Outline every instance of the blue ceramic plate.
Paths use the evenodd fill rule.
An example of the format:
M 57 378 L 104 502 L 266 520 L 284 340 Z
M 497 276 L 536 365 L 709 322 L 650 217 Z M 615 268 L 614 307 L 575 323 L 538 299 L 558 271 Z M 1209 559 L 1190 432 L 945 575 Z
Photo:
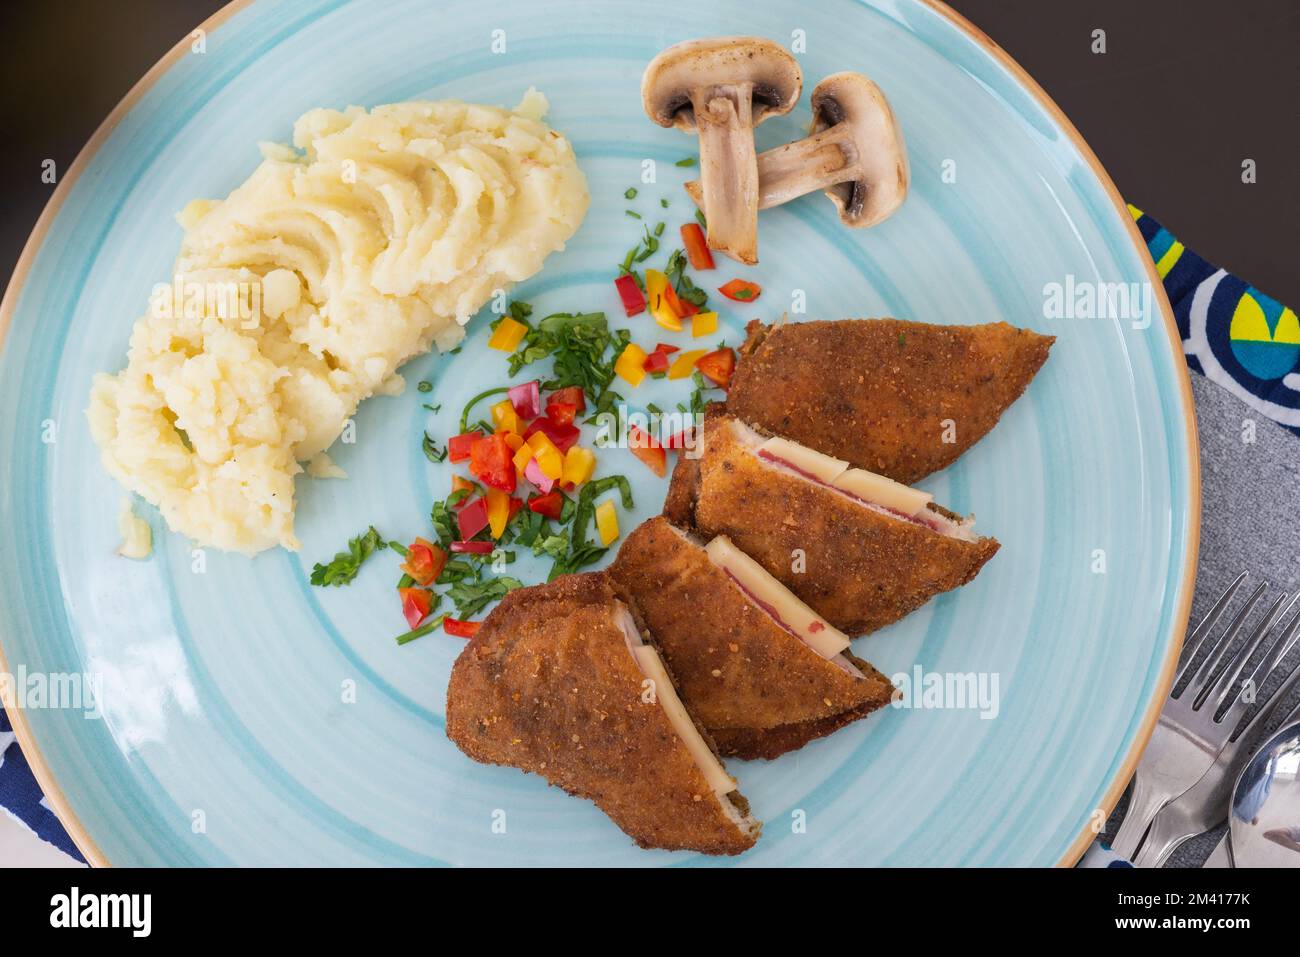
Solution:
M 534 84 L 551 98 L 550 121 L 572 139 L 592 188 L 592 209 L 573 242 L 516 293 L 544 311 L 618 309 L 611 277 L 640 225 L 623 212 L 630 206 L 675 231 L 690 215 L 675 161 L 694 152 L 689 136 L 650 124 L 639 105 L 639 74 L 657 50 L 687 37 L 749 31 L 796 46 L 809 89 L 824 75 L 847 68 L 868 72 L 889 95 L 910 146 L 913 191 L 900 214 L 872 231 L 846 231 L 820 195 L 763 214 L 758 304 L 724 310 L 720 337 L 737 344 L 747 319 L 890 315 L 957 325 L 1003 319 L 1059 337 L 1047 367 L 992 434 L 924 487 L 1001 539 L 1003 550 L 973 583 L 854 646 L 885 672 L 978 673 L 998 678 L 997 715 L 970 709 L 888 710 L 777 762 L 733 765 L 766 831 L 740 864 L 1045 865 L 1074 859 L 1122 786 L 1154 719 L 1185 624 L 1197 530 L 1195 447 L 1186 378 L 1163 293 L 1114 188 L 1069 124 L 1013 62 L 945 9 L 918 2 L 828 2 L 794 12 L 789 4 L 553 0 L 542 12 L 524 1 L 261 0 L 230 8 L 206 26 L 202 53 L 184 43 L 140 84 L 66 177 L 29 247 L 0 317 L 0 454 L 7 466 L 0 513 L 0 638 L 10 673 L 102 675 L 102 718 L 73 709 L 30 707 L 14 715 L 24 745 L 62 819 L 91 860 L 119 864 L 695 864 L 696 855 L 640 851 L 590 804 L 570 798 L 531 775 L 470 763 L 443 736 L 444 686 L 461 642 L 438 633 L 399 649 L 391 557 L 376 559 L 349 589 L 309 587 L 308 570 L 369 524 L 402 538 L 425 531 L 429 502 L 446 491 L 449 467 L 429 465 L 418 447 L 423 430 L 446 437 L 461 400 L 504 376 L 501 355 L 485 350 L 487 315 L 474 318 L 462 353 L 412 361 L 407 380 L 431 379 L 434 392 L 371 400 L 359 413 L 358 443 L 335 450 L 349 481 L 299 481 L 301 553 L 274 550 L 253 560 L 211 552 L 199 574 L 190 547 L 146 507 L 157 549 L 144 563 L 116 558 L 118 489 L 101 467 L 83 415 L 92 373 L 122 366 L 129 333 L 154 283 L 167 280 L 181 234 L 171 216 L 193 197 L 224 197 L 258 163 L 257 141 L 287 139 L 293 119 L 311 107 L 450 97 L 512 106 Z M 1044 286 L 1069 282 L 1154 282 L 1155 298 L 1131 320 L 1045 318 Z M 635 512 L 620 516 L 625 530 L 659 509 L 665 487 L 622 451 L 601 464 L 634 476 Z M 808 94 L 795 112 L 759 128 L 760 149 L 800 136 Z M 680 399 L 664 381 L 628 394 L 638 403 Z M 642 160 L 656 160 L 657 183 L 641 183 Z M 507 811 L 506 834 L 492 833 L 494 810 Z M 631 321 L 650 344 L 644 316 Z

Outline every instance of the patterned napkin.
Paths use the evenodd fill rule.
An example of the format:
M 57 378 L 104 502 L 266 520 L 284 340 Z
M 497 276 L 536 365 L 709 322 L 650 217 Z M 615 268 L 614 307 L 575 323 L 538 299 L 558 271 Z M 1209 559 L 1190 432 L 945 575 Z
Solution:
M 1295 312 L 1185 248 L 1155 220 L 1130 206 L 1172 303 L 1190 368 L 1205 377 L 1192 376 L 1201 445 L 1203 508 L 1202 545 L 1191 620 L 1197 621 L 1242 568 L 1284 587 L 1298 578 L 1292 563 L 1294 538 L 1290 525 L 1300 510 L 1300 450 L 1294 443 L 1300 427 L 1300 327 Z M 0 709 L 0 808 L 50 843 L 82 859 L 44 799 L 16 742 L 4 713 Z M 1172 859 L 1172 865 L 1198 866 L 1219 839 L 1213 834 L 1189 841 Z M 1084 866 L 1122 866 L 1100 841 L 1085 858 Z M 1102 837 L 1113 836 L 1125 806 L 1122 801 Z

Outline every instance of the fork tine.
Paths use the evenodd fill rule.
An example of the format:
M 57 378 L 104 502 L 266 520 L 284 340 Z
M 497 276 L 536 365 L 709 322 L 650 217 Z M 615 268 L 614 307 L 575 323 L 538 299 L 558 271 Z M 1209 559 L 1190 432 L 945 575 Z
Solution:
M 1172 697 L 1177 698 L 1189 687 L 1195 686 L 1198 700 L 1201 691 L 1205 684 L 1204 676 L 1208 675 L 1217 665 L 1218 660 L 1232 644 L 1247 618 L 1268 586 L 1262 581 L 1251 594 L 1242 608 L 1236 613 L 1227 629 L 1213 645 L 1189 684 Z M 1190 669 L 1192 663 L 1190 659 L 1185 665 L 1184 670 Z
M 1185 643 L 1184 652 L 1187 656 L 1186 661 L 1189 665 L 1191 660 L 1195 656 L 1199 645 L 1204 638 L 1217 623 L 1227 605 L 1247 577 L 1247 571 L 1242 571 L 1216 601 L 1210 610 L 1197 625 Z
M 1300 676 L 1300 669 L 1294 664 L 1284 681 L 1265 701 L 1259 701 L 1258 695 L 1273 674 L 1278 673 L 1282 662 L 1296 645 L 1300 631 L 1300 611 L 1296 612 L 1282 630 L 1268 653 L 1252 672 L 1248 680 L 1256 692 L 1256 701 L 1261 705 L 1250 720 L 1235 737 L 1238 741 L 1252 732 L 1267 716 L 1276 705 L 1286 698 Z M 1237 722 L 1251 702 L 1241 700 L 1239 691 L 1224 716 L 1224 721 Z M 1300 601 L 1300 592 L 1287 608 L 1288 614 Z
M 1232 702 L 1240 692 L 1236 682 L 1245 666 L 1282 616 L 1287 598 L 1284 594 L 1275 600 L 1249 639 L 1240 646 L 1237 651 L 1213 672 L 1205 688 L 1198 697 L 1198 704 L 1213 697 L 1215 713 L 1226 702 Z
M 1300 677 L 1300 668 L 1293 665 L 1290 674 L 1276 690 L 1259 708 L 1237 737 L 1237 740 L 1242 740 L 1255 731 L 1282 701 L 1286 700 Z M 1244 711 L 1245 705 L 1238 699 L 1224 716 L 1227 721 L 1234 710 Z M 1286 633 L 1293 636 L 1300 623 L 1299 613 L 1289 626 Z M 1297 705 L 1288 721 L 1300 715 L 1300 705 Z M 1288 650 L 1294 643 L 1294 637 L 1287 640 Z M 1239 720 L 1240 714 L 1233 720 Z
M 1250 679 L 1257 689 L 1261 688 L 1268 677 L 1295 645 L 1297 632 L 1300 631 L 1300 611 L 1297 611 L 1271 648 L 1270 652 L 1252 673 Z M 1298 591 L 1283 616 L 1289 615 L 1300 601 L 1300 593 Z

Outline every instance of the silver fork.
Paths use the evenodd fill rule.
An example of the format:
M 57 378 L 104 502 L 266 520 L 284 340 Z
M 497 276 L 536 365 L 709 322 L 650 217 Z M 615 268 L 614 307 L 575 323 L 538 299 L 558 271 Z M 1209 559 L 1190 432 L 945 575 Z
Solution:
M 1266 724 L 1269 717 L 1286 698 L 1300 677 L 1300 669 L 1294 668 L 1283 683 L 1263 704 L 1238 735 L 1223 748 L 1210 768 L 1192 788 L 1168 803 L 1157 813 L 1146 836 L 1132 862 L 1136 867 L 1162 867 L 1179 846 L 1189 839 L 1212 829 L 1225 819 L 1233 786 L 1243 766 L 1253 754 L 1253 746 L 1258 744 L 1256 732 Z M 1273 671 L 1295 646 L 1300 629 L 1300 611 L 1297 611 L 1248 680 L 1257 689 L 1262 688 L 1265 676 Z M 1300 703 L 1279 724 L 1284 727 L 1300 718 Z M 1290 614 L 1300 600 L 1299 593 L 1288 606 L 1283 618 Z
M 1130 860 L 1157 813 L 1171 800 L 1178 797 L 1198 782 L 1211 767 L 1249 705 L 1240 696 L 1237 678 L 1276 620 L 1286 596 L 1277 599 L 1249 639 L 1235 653 L 1228 652 L 1267 585 L 1260 583 L 1206 656 L 1193 668 L 1201 644 L 1208 636 L 1247 575 L 1243 571 L 1217 601 L 1189 638 L 1185 662 L 1179 669 L 1171 692 L 1136 773 L 1129 807 L 1111 849 Z M 1227 705 L 1221 718 L 1215 714 Z

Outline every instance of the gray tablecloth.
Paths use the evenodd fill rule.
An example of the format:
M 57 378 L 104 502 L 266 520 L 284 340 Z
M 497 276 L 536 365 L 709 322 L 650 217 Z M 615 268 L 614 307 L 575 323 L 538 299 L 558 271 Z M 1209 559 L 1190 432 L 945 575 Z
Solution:
M 1191 374 L 1201 447 L 1202 517 L 1198 572 L 1191 618 L 1192 628 L 1241 570 L 1249 571 L 1251 584 L 1263 579 L 1271 584 L 1266 599 L 1289 589 L 1292 595 L 1300 582 L 1297 524 L 1300 520 L 1300 439 L 1258 413 L 1217 384 L 1196 373 Z M 1167 866 L 1196 867 L 1202 864 L 1224 832 L 1222 826 L 1214 832 L 1191 840 L 1176 851 Z M 1102 840 L 1113 838 L 1127 805 L 1127 794 L 1110 819 Z M 1300 698 L 1300 688 L 1296 688 L 1268 724 L 1270 731 Z

